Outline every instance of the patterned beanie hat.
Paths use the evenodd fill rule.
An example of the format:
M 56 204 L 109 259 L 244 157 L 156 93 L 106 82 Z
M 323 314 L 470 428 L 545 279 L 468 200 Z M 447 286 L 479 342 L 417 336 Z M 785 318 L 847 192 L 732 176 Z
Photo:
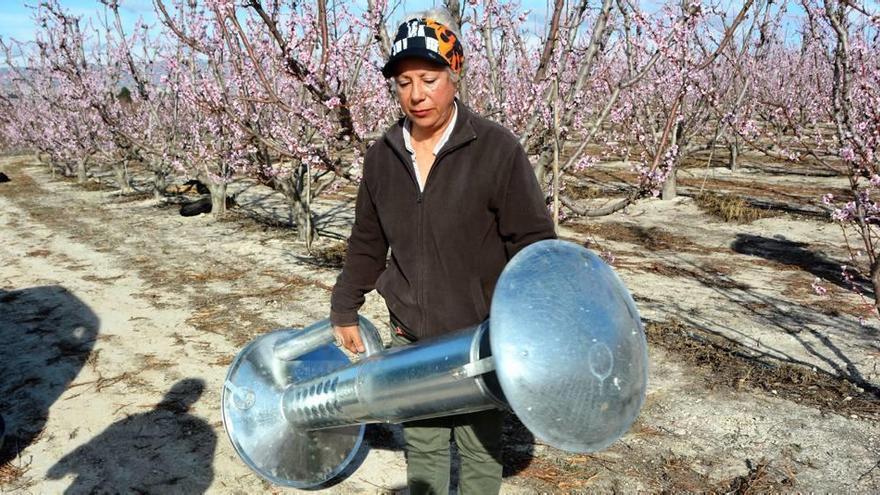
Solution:
M 402 23 L 399 27 L 392 46 L 390 58 L 382 69 L 383 76 L 388 78 L 393 76 L 395 67 L 400 60 L 407 58 L 420 58 L 450 67 L 453 72 L 460 73 L 463 67 L 464 55 L 462 46 L 454 33 L 446 26 L 430 18 L 415 18 Z

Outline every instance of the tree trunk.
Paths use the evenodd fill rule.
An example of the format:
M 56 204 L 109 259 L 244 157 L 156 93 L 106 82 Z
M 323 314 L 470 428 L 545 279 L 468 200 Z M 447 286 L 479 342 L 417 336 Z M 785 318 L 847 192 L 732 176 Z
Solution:
M 212 209 L 211 211 L 215 219 L 222 218 L 226 212 L 226 205 L 227 197 L 226 193 L 227 189 L 227 185 L 225 182 L 219 184 L 207 183 L 209 189 L 211 193 Z
M 128 159 L 124 159 L 118 162 L 114 162 L 113 169 L 117 184 L 120 190 L 121 194 L 129 194 L 133 192 L 128 171 Z
M 738 159 L 739 147 L 737 141 L 731 141 L 729 144 L 729 150 L 730 154 L 729 161 L 729 167 L 731 171 L 737 171 L 738 167 Z
M 880 260 L 875 260 L 872 264 L 870 269 L 870 273 L 871 281 L 874 293 L 875 306 L 875 310 L 880 314 Z
M 307 206 L 298 201 L 290 201 L 290 206 L 293 219 L 297 227 L 297 240 L 306 244 L 307 249 L 310 249 L 312 243 L 316 235 L 316 230 L 314 226 L 314 218 Z
M 661 196 L 661 200 L 671 200 L 677 197 L 676 175 L 679 162 L 680 153 L 677 151 L 669 170 L 667 178 L 662 185 Z M 668 149 L 671 149 L 677 145 L 678 141 L 678 137 L 680 130 L 680 125 L 679 123 L 671 134 L 670 141 L 670 145 Z
M 80 184 L 84 184 L 87 180 L 88 174 L 87 165 L 87 161 L 88 161 L 87 157 L 81 157 L 77 164 L 77 182 Z
M 158 200 L 164 197 L 166 191 L 167 185 L 167 174 L 162 168 L 154 170 L 154 175 L 153 188 L 154 198 Z
M 676 159 L 665 182 L 663 184 L 661 192 L 661 200 L 671 200 L 676 198 L 677 196 L 676 175 L 677 163 L 678 160 Z
M 297 240 L 306 244 L 307 249 L 310 249 L 313 240 L 317 237 L 317 233 L 314 222 L 314 217 L 311 211 L 310 192 L 306 187 L 308 176 L 306 176 L 304 181 L 300 174 L 293 174 L 286 178 L 275 182 L 275 188 L 280 190 L 287 200 L 292 220 L 297 228 Z M 304 165 L 300 165 L 301 172 L 305 172 L 309 169 Z

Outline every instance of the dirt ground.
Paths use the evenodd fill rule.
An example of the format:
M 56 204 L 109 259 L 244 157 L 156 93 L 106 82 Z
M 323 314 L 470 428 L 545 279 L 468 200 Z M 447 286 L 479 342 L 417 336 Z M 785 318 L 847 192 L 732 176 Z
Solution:
M 325 317 L 354 205 L 350 195 L 340 194 L 319 205 L 322 239 L 311 256 L 283 224 L 285 210 L 272 191 L 242 182 L 231 185 L 238 204 L 226 219 L 179 216 L 176 205 L 157 202 L 147 194 L 120 197 L 108 186 L 90 182 L 89 188 L 50 174 L 30 157 L 0 157 L 0 167 L 13 181 L 0 185 L 0 411 L 8 431 L 0 455 L 0 493 L 79 493 L 127 491 L 137 493 L 283 493 L 260 479 L 235 456 L 220 418 L 220 394 L 227 367 L 240 348 L 256 336 L 279 327 L 302 327 Z M 504 493 L 663 492 L 880 492 L 880 327 L 840 274 L 848 259 L 839 227 L 811 213 L 823 191 L 846 186 L 842 178 L 804 176 L 747 164 L 735 174 L 720 168 L 683 170 L 679 179 L 687 193 L 707 184 L 714 190 L 758 195 L 761 204 L 781 205 L 749 223 L 726 222 L 707 212 L 691 196 L 669 201 L 645 200 L 612 217 L 567 222 L 561 236 L 612 256 L 615 268 L 634 295 L 646 325 L 651 363 L 646 403 L 633 429 L 607 450 L 589 455 L 570 455 L 543 444 L 511 417 L 506 426 Z M 359 466 L 327 493 L 396 493 L 405 483 L 405 464 L 397 428 L 370 426 L 367 437 L 372 448 Z M 568 187 L 585 189 L 584 202 L 604 202 L 589 190 L 600 188 L 616 171 L 608 167 Z M 386 317 L 381 299 L 371 294 L 363 313 L 383 330 Z M 818 276 L 829 294 L 818 296 L 810 286 Z

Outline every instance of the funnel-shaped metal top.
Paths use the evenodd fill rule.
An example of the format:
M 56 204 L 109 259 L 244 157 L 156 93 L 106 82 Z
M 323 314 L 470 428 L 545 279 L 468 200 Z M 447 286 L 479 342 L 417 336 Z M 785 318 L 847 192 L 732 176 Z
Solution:
M 500 277 L 492 300 L 490 342 L 498 379 L 509 404 L 526 427 L 538 437 L 559 448 L 575 452 L 591 452 L 604 448 L 622 436 L 634 422 L 644 400 L 647 381 L 647 348 L 642 324 L 630 294 L 611 268 L 593 252 L 572 243 L 554 240 L 532 244 L 516 255 L 508 264 Z
M 222 395 L 222 410 L 224 426 L 236 451 L 249 467 L 264 478 L 276 484 L 298 488 L 313 488 L 332 479 L 342 471 L 353 458 L 363 439 L 364 426 L 360 425 L 313 431 L 296 427 L 285 418 L 281 401 L 284 392 L 291 384 L 304 382 L 350 364 L 344 353 L 332 345 L 324 345 L 294 360 L 283 360 L 276 356 L 275 349 L 277 341 L 290 337 L 292 330 L 282 330 L 260 336 L 243 349 L 230 366 Z

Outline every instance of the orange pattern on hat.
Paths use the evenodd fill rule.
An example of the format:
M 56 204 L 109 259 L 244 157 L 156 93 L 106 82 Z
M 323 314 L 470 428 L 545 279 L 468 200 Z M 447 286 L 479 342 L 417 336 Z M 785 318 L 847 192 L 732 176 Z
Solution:
M 458 73 L 462 70 L 463 65 L 464 55 L 461 45 L 452 31 L 444 25 L 439 23 L 433 19 L 425 19 L 425 25 L 434 29 L 438 42 L 440 55 L 445 58 L 453 72 Z

